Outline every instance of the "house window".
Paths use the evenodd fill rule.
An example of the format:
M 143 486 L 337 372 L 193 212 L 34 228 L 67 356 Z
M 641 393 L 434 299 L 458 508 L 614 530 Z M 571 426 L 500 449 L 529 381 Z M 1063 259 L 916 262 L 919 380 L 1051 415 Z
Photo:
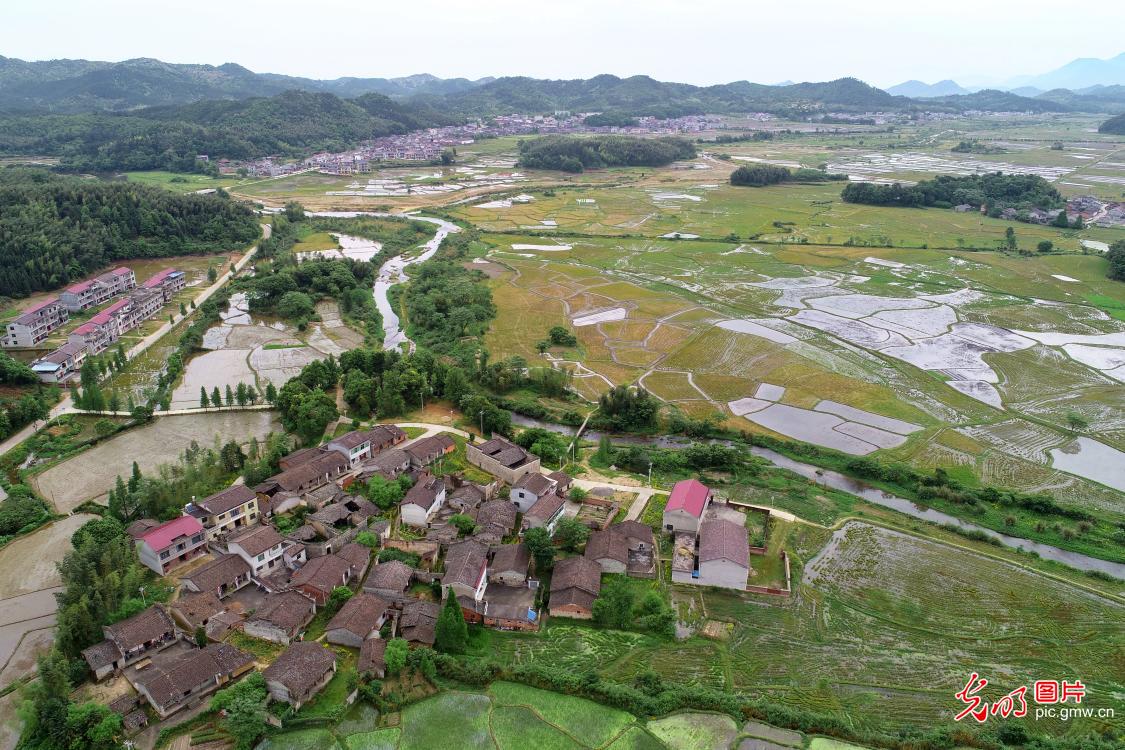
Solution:
M 260 562 L 260 561 L 264 560 L 265 554 L 263 553 L 261 554 L 259 554 L 256 559 Z
M 161 560 L 165 560 L 169 558 L 170 556 L 170 552 L 166 550 L 160 553 L 160 558 Z

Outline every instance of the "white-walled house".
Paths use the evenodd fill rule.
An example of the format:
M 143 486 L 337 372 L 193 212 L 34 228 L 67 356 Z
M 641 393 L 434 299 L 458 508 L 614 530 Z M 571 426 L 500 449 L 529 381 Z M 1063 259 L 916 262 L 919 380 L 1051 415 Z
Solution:
M 712 500 L 712 491 L 696 479 L 678 481 L 674 486 L 662 516 L 662 527 L 667 533 L 681 532 L 698 533 L 703 513 Z

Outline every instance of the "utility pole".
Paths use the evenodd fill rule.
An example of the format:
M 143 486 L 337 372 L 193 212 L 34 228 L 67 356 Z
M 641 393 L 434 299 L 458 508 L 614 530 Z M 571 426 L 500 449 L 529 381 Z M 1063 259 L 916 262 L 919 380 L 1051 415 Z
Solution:
M 652 486 L 652 468 L 653 464 L 650 459 L 648 469 L 648 484 L 651 489 Z
M 139 586 L 139 591 L 142 597 L 142 604 L 146 606 L 147 606 L 144 595 L 145 590 L 145 586 Z
M 483 408 L 479 411 L 480 423 L 480 428 L 482 439 L 484 439 L 483 412 Z

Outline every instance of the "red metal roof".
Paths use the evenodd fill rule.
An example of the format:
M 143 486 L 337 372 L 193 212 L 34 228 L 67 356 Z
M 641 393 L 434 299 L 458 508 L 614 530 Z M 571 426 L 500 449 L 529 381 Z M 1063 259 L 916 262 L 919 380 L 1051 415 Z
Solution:
M 203 532 L 203 526 L 194 518 L 190 516 L 181 516 L 154 527 L 139 538 L 155 551 L 162 550 L 169 546 L 174 540 L 182 536 L 191 536 Z
M 110 272 L 115 275 L 127 275 L 132 273 L 131 269 L 124 267 L 119 267 Z
M 171 268 L 167 268 L 157 273 L 144 282 L 143 287 L 152 288 L 159 286 L 171 274 L 175 272 L 175 269 Z
M 67 287 L 65 291 L 75 294 L 81 293 L 91 287 L 93 280 L 89 281 L 85 281 L 77 283 Z
M 21 312 L 21 316 L 36 312 L 45 308 L 53 304 L 57 304 L 59 300 L 57 296 L 53 296 L 47 299 L 28 307 Z
M 674 486 L 664 511 L 683 510 L 697 517 L 701 517 L 710 491 L 708 487 L 695 479 L 678 481 Z
M 91 318 L 90 322 L 100 325 L 104 325 L 110 321 L 113 314 L 130 304 L 128 299 L 122 299 L 111 305 Z

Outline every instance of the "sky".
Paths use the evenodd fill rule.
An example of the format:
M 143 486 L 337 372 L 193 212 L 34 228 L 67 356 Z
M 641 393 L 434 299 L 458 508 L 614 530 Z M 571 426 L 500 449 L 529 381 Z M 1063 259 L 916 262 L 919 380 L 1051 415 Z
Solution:
M 30 60 L 77 58 L 117 61 L 141 56 L 179 63 L 238 63 L 252 70 L 318 78 L 399 76 L 427 72 L 445 78 L 523 75 L 539 78 L 587 78 L 600 73 L 648 75 L 660 80 L 706 85 L 741 80 L 767 83 L 826 80 L 851 75 L 881 87 L 916 78 L 928 82 L 951 78 L 966 86 L 996 83 L 1018 75 L 1044 73 L 1079 57 L 1109 58 L 1124 51 L 1125 3 L 1101 3 L 1091 12 L 1070 12 L 1055 0 L 950 0 L 922 3 L 917 0 L 786 0 L 780 3 L 749 0 L 387 0 L 162 0 L 55 0 L 48 2 L 10 1 L 0 24 L 0 55 Z

